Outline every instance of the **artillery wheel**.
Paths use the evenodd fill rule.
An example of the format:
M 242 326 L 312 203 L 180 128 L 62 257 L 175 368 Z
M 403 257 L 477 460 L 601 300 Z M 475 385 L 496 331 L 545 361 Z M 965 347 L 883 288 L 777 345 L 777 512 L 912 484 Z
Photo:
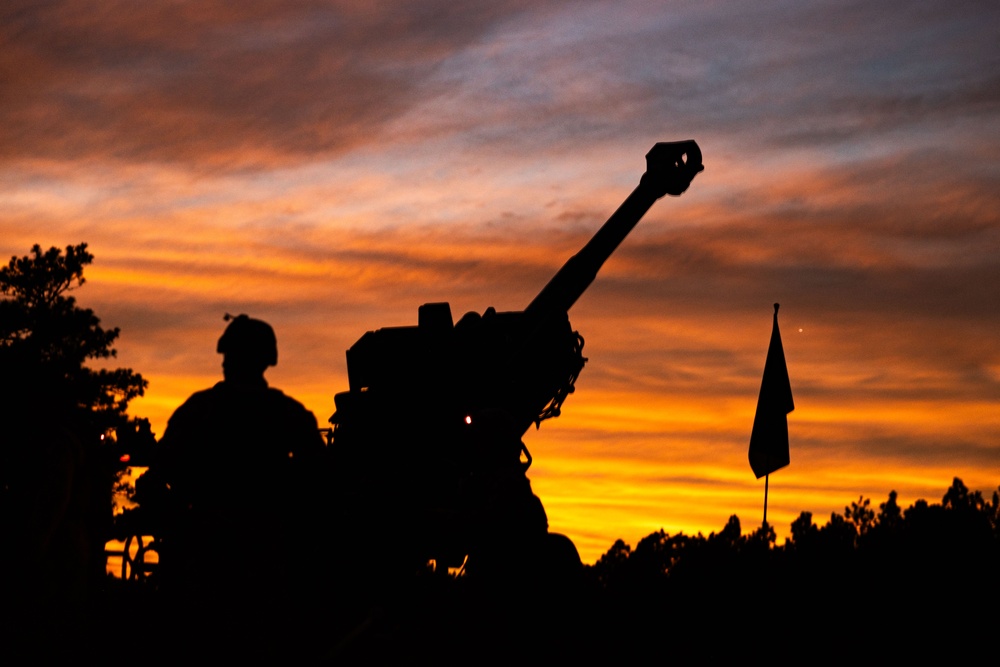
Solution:
M 134 534 L 130 534 L 125 541 L 122 552 L 121 578 L 125 581 L 144 581 L 155 568 L 156 563 L 146 562 L 147 553 L 152 552 L 159 555 L 157 542 L 154 537 Z

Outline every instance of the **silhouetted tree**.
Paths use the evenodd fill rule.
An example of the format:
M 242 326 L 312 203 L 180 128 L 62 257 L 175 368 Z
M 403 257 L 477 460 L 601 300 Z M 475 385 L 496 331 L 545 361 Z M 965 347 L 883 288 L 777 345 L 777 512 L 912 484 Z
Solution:
M 896 529 L 902 520 L 902 511 L 897 502 L 897 492 L 892 489 L 886 502 L 879 505 L 879 513 L 875 519 L 876 526 L 885 529 Z
M 84 283 L 83 270 L 93 259 L 85 244 L 44 251 L 36 244 L 27 257 L 13 257 L 0 271 L 0 448 L 2 483 L 0 505 L 4 546 L 2 565 L 5 602 L 25 609 L 29 607 L 48 621 L 54 616 L 80 606 L 104 572 L 103 552 L 111 521 L 111 497 L 115 468 L 107 458 L 112 430 L 129 424 L 126 410 L 130 400 L 142 394 L 147 382 L 131 369 L 92 369 L 85 363 L 114 357 L 119 328 L 104 330 L 92 310 L 79 307 L 68 293 Z
M 117 355 L 113 345 L 120 332 L 118 328 L 105 330 L 91 309 L 80 308 L 69 292 L 84 284 L 84 268 L 94 260 L 84 243 L 65 248 L 65 254 L 55 246 L 44 252 L 36 244 L 28 256 L 11 258 L 7 266 L 0 269 L 0 358 L 5 392 L 26 397 L 17 403 L 28 403 L 43 395 L 49 409 L 57 408 L 73 414 L 78 423 L 87 425 L 93 433 L 102 434 L 127 423 L 126 411 L 129 401 L 143 394 L 148 382 L 130 369 L 93 369 L 84 365 L 90 360 L 106 359 Z
M 874 511 L 870 506 L 870 500 L 860 496 L 858 501 L 852 502 L 850 506 L 845 507 L 844 519 L 854 527 L 857 536 L 863 536 L 873 527 L 875 520 L 875 515 Z
M 992 528 L 994 540 L 996 542 L 1000 542 L 1000 492 L 994 491 L 992 495 L 992 501 L 983 509 Z
M 790 527 L 791 536 L 788 545 L 789 547 L 801 552 L 807 552 L 815 546 L 818 537 L 819 529 L 813 522 L 811 512 L 803 511 L 797 519 L 793 521 Z
M 762 549 L 766 551 L 770 549 L 775 545 L 777 537 L 775 529 L 772 525 L 765 523 L 756 529 L 748 536 L 744 545 L 744 550 L 758 551 Z
M 628 561 L 631 551 L 630 546 L 619 538 L 606 553 L 601 556 L 592 568 L 595 576 L 600 583 L 605 586 L 613 586 L 622 575 L 622 571 Z
M 857 527 L 843 515 L 832 513 L 829 522 L 820 528 L 819 533 L 821 543 L 828 555 L 843 556 L 852 552 L 855 546 L 857 538 Z

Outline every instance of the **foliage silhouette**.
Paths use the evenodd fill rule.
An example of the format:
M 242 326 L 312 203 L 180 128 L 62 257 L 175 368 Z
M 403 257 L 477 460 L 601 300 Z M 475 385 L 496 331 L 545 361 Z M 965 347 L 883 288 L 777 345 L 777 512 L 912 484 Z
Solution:
M 28 256 L 14 257 L 0 271 L 0 375 L 2 390 L 0 405 L 0 449 L 2 481 L 0 508 L 4 538 L 2 569 L 2 600 L 12 609 L 16 608 L 25 629 L 51 626 L 67 632 L 76 625 L 104 579 L 104 544 L 111 531 L 112 495 L 117 461 L 112 459 L 111 434 L 116 428 L 129 428 L 128 403 L 144 392 L 147 382 L 131 369 L 92 369 L 85 364 L 114 357 L 119 328 L 104 329 L 92 310 L 79 307 L 70 292 L 84 284 L 84 268 L 94 260 L 85 242 L 62 250 L 54 247 L 44 251 L 36 244 Z
M 875 513 L 868 499 L 860 498 L 819 528 L 809 512 L 802 512 L 791 526 L 791 535 L 781 547 L 775 544 L 773 528 L 764 525 L 748 535 L 741 535 L 738 517 L 731 517 L 720 533 L 690 536 L 657 531 L 640 540 L 634 550 L 620 539 L 587 571 L 607 601 L 599 607 L 627 613 L 603 620 L 627 645 L 634 632 L 656 627 L 687 646 L 685 650 L 674 644 L 673 655 L 712 661 L 740 657 L 748 645 L 780 646 L 784 655 L 809 655 L 819 649 L 829 657 L 856 657 L 860 648 L 841 633 L 819 643 L 816 632 L 855 623 L 843 615 L 842 609 L 883 610 L 877 638 L 865 649 L 870 656 L 974 656 L 976 647 L 988 644 L 987 616 L 963 612 L 1000 593 L 1000 489 L 988 500 L 955 478 L 939 505 L 920 500 L 902 512 L 894 490 Z M 948 607 L 930 615 L 931 600 L 948 598 Z M 633 645 L 641 645 L 642 638 L 632 638 Z
M 74 246 L 67 246 L 64 253 L 55 246 L 44 252 L 36 243 L 28 256 L 11 258 L 7 266 L 0 269 L 0 292 L 5 298 L 0 301 L 0 352 L 6 390 L 23 393 L 27 387 L 30 399 L 45 394 L 50 409 L 67 410 L 78 424 L 88 426 L 92 433 L 103 434 L 128 423 L 126 413 L 129 401 L 143 394 L 148 382 L 130 369 L 92 369 L 85 365 L 87 361 L 106 359 L 117 356 L 113 345 L 120 332 L 119 328 L 104 330 L 92 310 L 77 306 L 75 298 L 67 293 L 85 284 L 84 268 L 94 260 L 85 242 Z

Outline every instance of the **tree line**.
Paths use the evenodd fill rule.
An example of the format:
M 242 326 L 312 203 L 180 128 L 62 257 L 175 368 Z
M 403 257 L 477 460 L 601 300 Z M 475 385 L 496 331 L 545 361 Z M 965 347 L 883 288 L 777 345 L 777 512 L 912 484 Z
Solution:
M 764 567 L 821 571 L 855 568 L 914 567 L 927 575 L 952 567 L 967 573 L 979 566 L 996 565 L 1000 538 L 1000 488 L 987 500 L 980 491 L 971 491 L 956 477 L 938 505 L 920 499 L 904 510 L 898 505 L 896 490 L 876 510 L 868 499 L 862 497 L 846 506 L 843 513 L 832 513 L 826 525 L 815 525 L 811 512 L 804 511 L 791 523 L 791 535 L 779 546 L 773 526 L 765 524 L 744 535 L 739 518 L 734 514 L 720 531 L 705 535 L 668 534 L 661 529 L 641 539 L 634 549 L 620 539 L 590 568 L 590 576 L 604 589 L 626 591 L 634 587 L 668 586 L 710 571 L 714 578 L 727 571 Z
M 603 627 L 635 649 L 657 650 L 665 631 L 675 646 L 674 655 L 712 662 L 759 654 L 786 660 L 880 658 L 971 659 L 994 644 L 996 600 L 1000 590 L 1000 488 L 987 497 L 955 478 L 938 504 L 920 500 L 903 510 L 894 491 L 876 508 L 863 496 L 832 515 L 824 525 L 816 525 L 810 512 L 802 512 L 791 525 L 791 535 L 779 546 L 772 526 L 764 525 L 744 534 L 738 517 L 733 515 L 720 531 L 705 535 L 668 534 L 661 529 L 641 539 L 634 548 L 619 539 L 586 573 L 601 602 L 594 607 Z

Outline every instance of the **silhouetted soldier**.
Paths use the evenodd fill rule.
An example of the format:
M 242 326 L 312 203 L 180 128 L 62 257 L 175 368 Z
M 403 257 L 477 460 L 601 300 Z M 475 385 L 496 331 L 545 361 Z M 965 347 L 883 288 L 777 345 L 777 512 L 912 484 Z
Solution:
M 289 606 L 300 602 L 309 563 L 296 561 L 322 526 L 315 525 L 323 504 L 319 497 L 326 451 L 314 415 L 300 403 L 266 384 L 264 371 L 278 362 L 275 331 L 266 323 L 241 314 L 233 319 L 218 342 L 217 351 L 223 355 L 223 380 L 210 389 L 193 394 L 171 417 L 145 484 L 139 484 L 139 503 L 152 499 L 159 488 L 160 502 L 151 502 L 164 524 L 161 567 L 163 587 L 179 601 L 214 617 L 220 611 L 218 623 L 242 626 L 240 633 L 270 631 L 269 624 L 292 613 Z M 257 645 L 269 638 L 258 635 L 249 639 Z M 206 632 L 226 631 L 227 627 L 211 627 Z

